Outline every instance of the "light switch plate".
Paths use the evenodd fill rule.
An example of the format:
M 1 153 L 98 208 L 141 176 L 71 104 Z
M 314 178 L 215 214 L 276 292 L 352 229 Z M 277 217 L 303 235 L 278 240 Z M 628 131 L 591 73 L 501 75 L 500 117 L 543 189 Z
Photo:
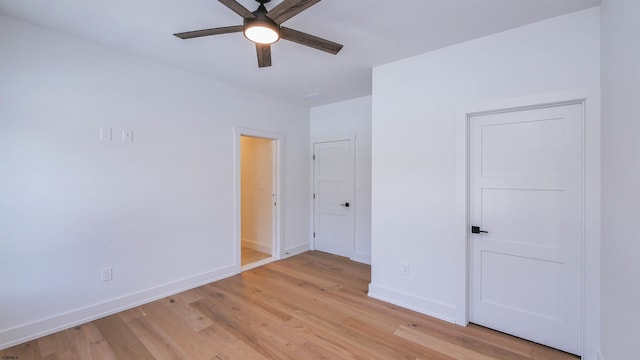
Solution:
M 133 142 L 133 131 L 131 130 L 126 130 L 126 129 L 122 131 L 122 141 L 126 143 L 130 143 Z
M 101 127 L 100 130 L 100 141 L 106 142 L 111 141 L 112 137 L 112 132 L 111 128 L 107 127 Z

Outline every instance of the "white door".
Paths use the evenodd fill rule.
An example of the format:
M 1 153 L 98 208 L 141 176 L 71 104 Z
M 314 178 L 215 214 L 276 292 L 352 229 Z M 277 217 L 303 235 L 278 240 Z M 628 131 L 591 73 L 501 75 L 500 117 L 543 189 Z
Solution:
M 314 143 L 313 149 L 314 179 L 314 249 L 342 256 L 352 256 L 354 249 L 354 172 L 351 140 Z
M 569 104 L 474 116 L 470 117 L 470 223 L 484 232 L 470 234 L 471 283 L 469 316 L 472 322 L 579 355 L 581 351 L 582 274 L 581 269 L 582 250 L 583 168 L 583 115 L 581 104 Z

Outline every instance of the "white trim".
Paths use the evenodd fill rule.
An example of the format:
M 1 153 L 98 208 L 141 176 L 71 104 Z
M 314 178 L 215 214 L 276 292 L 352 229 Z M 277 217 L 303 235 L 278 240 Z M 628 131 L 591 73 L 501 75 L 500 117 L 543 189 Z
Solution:
M 315 250 L 315 239 L 313 235 L 315 230 L 315 204 L 313 200 L 313 195 L 315 191 L 314 163 L 313 159 L 314 153 L 314 145 L 318 143 L 322 143 L 342 141 L 350 141 L 350 150 L 353 175 L 353 187 L 352 191 L 353 197 L 352 203 L 353 213 L 353 240 L 352 238 L 353 247 L 347 256 L 353 259 L 355 258 L 360 259 L 360 257 L 356 257 L 355 244 L 356 239 L 355 224 L 355 212 L 358 205 L 355 200 L 356 193 L 355 189 L 355 185 L 357 181 L 356 176 L 356 143 L 356 134 L 347 134 L 345 135 L 340 135 L 311 138 L 309 154 L 310 164 L 310 208 L 309 246 L 311 250 Z M 370 254 L 368 264 L 371 264 Z
M 273 257 L 269 257 L 271 258 L 267 258 L 263 259 L 244 265 L 241 266 L 241 270 L 242 272 L 250 270 L 270 263 L 275 261 L 277 260 Z
M 82 308 L 63 313 L 30 323 L 7 329 L 0 332 L 0 350 L 4 349 L 60 331 L 141 305 L 178 293 L 229 277 L 235 274 L 235 267 L 227 266 L 216 270 L 192 276 L 144 290 L 95 304 Z
M 455 307 L 452 305 L 425 298 L 420 297 L 400 291 L 386 287 L 372 284 L 369 284 L 368 296 L 382 301 L 400 306 L 433 317 L 449 322 L 455 322 Z
M 235 189 L 235 201 L 234 231 L 235 247 L 234 266 L 237 274 L 243 271 L 241 264 L 241 180 L 240 172 L 241 172 L 240 142 L 241 136 L 246 136 L 255 137 L 273 140 L 275 143 L 274 165 L 275 171 L 275 181 L 274 188 L 276 195 L 275 200 L 276 204 L 275 208 L 274 233 L 271 252 L 272 258 L 276 260 L 282 258 L 282 235 L 281 233 L 283 217 L 282 191 L 283 187 L 283 164 L 284 134 L 254 129 L 239 127 L 234 127 L 234 147 L 235 175 L 234 183 Z
M 455 237 L 456 264 L 455 323 L 465 326 L 468 324 L 469 290 L 469 245 L 468 234 L 469 225 L 469 138 L 469 119 L 471 115 L 483 113 L 505 111 L 573 103 L 583 104 L 584 158 L 583 254 L 582 289 L 583 308 L 582 329 L 582 353 L 584 359 L 596 359 L 600 341 L 600 157 L 600 93 L 598 89 L 579 89 L 569 91 L 522 97 L 497 102 L 460 106 L 456 116 L 456 222 Z
M 371 255 L 369 254 L 362 253 L 358 252 L 354 252 L 352 256 L 351 255 L 350 260 L 357 262 L 363 263 L 369 265 L 371 265 Z
M 285 249 L 285 251 L 283 257 L 289 257 L 297 255 L 306 252 L 310 250 L 310 248 L 309 244 L 302 244 L 289 248 Z

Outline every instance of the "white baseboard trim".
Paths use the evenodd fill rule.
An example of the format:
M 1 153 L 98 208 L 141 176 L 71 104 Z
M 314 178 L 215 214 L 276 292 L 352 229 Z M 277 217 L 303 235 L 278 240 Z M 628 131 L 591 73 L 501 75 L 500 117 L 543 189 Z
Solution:
M 119 312 L 181 292 L 235 275 L 235 266 L 229 266 L 212 271 L 200 274 L 134 293 L 85 307 L 19 326 L 0 331 L 0 350 L 5 349 L 47 335 L 79 325 Z
M 299 245 L 285 249 L 282 258 L 284 258 L 300 254 L 310 250 L 310 246 L 307 242 L 303 244 Z
M 272 249 L 271 245 L 264 244 L 256 242 L 251 240 L 245 239 L 244 238 L 240 241 L 242 241 L 242 246 L 245 246 L 258 251 L 268 254 L 272 254 Z
M 349 258 L 353 261 L 366 264 L 371 265 L 371 255 L 369 254 L 360 253 L 354 252 L 352 256 Z
M 241 268 L 241 272 L 247 271 L 256 268 L 270 263 L 276 261 L 276 259 L 272 257 L 268 257 L 270 258 L 263 259 L 246 265 L 242 265 Z
M 420 297 L 382 286 L 380 286 L 370 283 L 369 286 L 368 296 L 380 300 L 409 309 L 442 320 L 452 323 L 455 323 L 455 306 Z

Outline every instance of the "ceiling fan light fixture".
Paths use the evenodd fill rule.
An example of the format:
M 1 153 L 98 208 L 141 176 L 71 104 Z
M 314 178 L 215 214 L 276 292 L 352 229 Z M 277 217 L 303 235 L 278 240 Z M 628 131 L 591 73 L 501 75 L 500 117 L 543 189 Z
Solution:
M 243 32 L 245 37 L 249 40 L 255 43 L 262 44 L 272 44 L 278 41 L 280 37 L 279 31 L 279 27 L 275 23 L 271 23 L 260 19 L 249 19 L 245 21 Z
M 286 40 L 335 55 L 342 49 L 343 45 L 302 32 L 293 29 L 279 26 L 284 22 L 320 1 L 321 0 L 282 0 L 269 11 L 264 5 L 272 0 L 255 0 L 260 4 L 256 10 L 252 12 L 236 0 L 217 0 L 222 4 L 243 18 L 243 25 L 227 26 L 177 33 L 173 34 L 178 38 L 189 39 L 207 36 L 242 32 L 244 37 L 255 44 L 258 63 L 258 67 L 262 68 L 271 66 L 271 44 L 277 42 L 281 37 Z

